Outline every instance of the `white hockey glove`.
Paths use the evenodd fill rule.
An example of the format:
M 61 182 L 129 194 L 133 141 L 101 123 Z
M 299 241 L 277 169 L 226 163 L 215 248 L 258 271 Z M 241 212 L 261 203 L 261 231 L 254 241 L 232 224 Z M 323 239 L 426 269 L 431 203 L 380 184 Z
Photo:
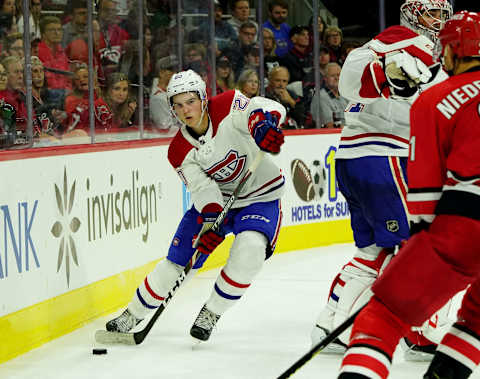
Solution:
M 416 93 L 419 85 L 427 83 L 432 79 L 432 73 L 428 66 L 419 59 L 402 50 L 385 54 L 385 64 L 384 68 L 386 77 L 393 96 L 394 95 L 400 98 L 406 98 L 410 97 Z

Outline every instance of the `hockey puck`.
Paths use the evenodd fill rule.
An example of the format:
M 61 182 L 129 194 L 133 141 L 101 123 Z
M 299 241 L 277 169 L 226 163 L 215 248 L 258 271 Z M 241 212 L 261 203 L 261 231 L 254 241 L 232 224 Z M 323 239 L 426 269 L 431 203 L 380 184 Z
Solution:
M 105 348 L 95 348 L 92 350 L 92 354 L 97 355 L 103 355 L 107 354 L 107 349 Z

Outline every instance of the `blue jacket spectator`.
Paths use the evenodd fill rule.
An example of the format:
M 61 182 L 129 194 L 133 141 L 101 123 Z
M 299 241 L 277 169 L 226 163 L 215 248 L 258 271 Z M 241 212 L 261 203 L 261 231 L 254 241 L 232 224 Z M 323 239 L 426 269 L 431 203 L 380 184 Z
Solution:
M 264 23 L 263 27 L 271 29 L 274 35 L 275 41 L 277 46 L 275 52 L 278 57 L 284 56 L 291 49 L 292 45 L 289 35 L 291 27 L 286 22 L 288 14 L 288 3 L 284 0 L 273 0 L 269 2 L 269 20 Z

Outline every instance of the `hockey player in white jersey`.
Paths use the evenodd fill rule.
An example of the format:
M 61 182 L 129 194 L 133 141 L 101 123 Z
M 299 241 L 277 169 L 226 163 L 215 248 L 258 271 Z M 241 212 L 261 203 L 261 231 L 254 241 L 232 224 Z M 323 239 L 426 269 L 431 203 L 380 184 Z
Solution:
M 266 155 L 240 192 L 221 229 L 218 234 L 207 227 L 223 209 L 224 200 L 231 194 L 260 149 L 270 153 L 278 153 L 285 139 L 279 127 L 284 122 L 286 111 L 281 104 L 262 97 L 247 98 L 238 91 L 229 91 L 208 100 L 205 83 L 193 70 L 176 73 L 171 79 L 167 88 L 167 95 L 173 113 L 183 125 L 169 146 L 168 159 L 191 194 L 193 205 L 184 215 L 172 240 L 166 259 L 162 260 L 138 287 L 126 310 L 118 317 L 108 322 L 106 328 L 110 331 L 127 332 L 140 322 L 150 311 L 158 308 L 195 252 L 193 242 L 200 233 L 197 248 L 203 253 L 193 266 L 192 273 L 201 267 L 210 254 L 223 240 L 228 233 L 235 233 L 235 238 L 227 262 L 219 274 L 210 297 L 201 310 L 190 331 L 193 337 L 202 341 L 208 340 L 215 325 L 222 314 L 240 299 L 262 267 L 263 263 L 274 251 L 282 217 L 280 199 L 284 190 L 284 178 L 279 168 Z
M 342 68 L 339 84 L 340 94 L 350 101 L 345 111 L 345 123 L 336 155 L 336 172 L 339 189 L 347 200 L 351 214 L 351 224 L 357 249 L 352 260 L 345 265 L 332 283 L 326 307 L 320 313 L 312 332 L 312 343 L 316 344 L 371 297 L 370 287 L 392 256 L 396 246 L 409 237 L 408 211 L 406 207 L 407 182 L 406 177 L 406 165 L 409 143 L 409 109 L 420 91 L 448 77 L 438 66 L 433 66 L 432 53 L 434 41 L 444 22 L 451 16 L 452 8 L 447 0 L 407 0 L 400 8 L 401 26 L 389 27 L 363 46 L 350 52 Z M 348 342 L 349 329 L 323 352 L 343 353 Z M 412 349 L 428 351 L 432 343 L 420 334 L 411 333 Z M 425 358 L 424 354 L 414 352 L 406 357 L 416 360 Z M 423 349 L 412 344 L 425 345 Z

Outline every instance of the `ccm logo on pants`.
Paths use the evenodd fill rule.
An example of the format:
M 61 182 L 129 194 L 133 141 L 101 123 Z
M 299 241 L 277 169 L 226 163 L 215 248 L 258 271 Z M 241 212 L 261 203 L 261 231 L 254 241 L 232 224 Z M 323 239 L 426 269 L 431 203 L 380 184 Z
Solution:
M 269 219 L 261 215 L 243 215 L 241 219 L 242 221 L 245 220 L 249 219 L 254 220 L 258 220 L 263 221 L 267 223 L 271 222 L 270 221 Z

